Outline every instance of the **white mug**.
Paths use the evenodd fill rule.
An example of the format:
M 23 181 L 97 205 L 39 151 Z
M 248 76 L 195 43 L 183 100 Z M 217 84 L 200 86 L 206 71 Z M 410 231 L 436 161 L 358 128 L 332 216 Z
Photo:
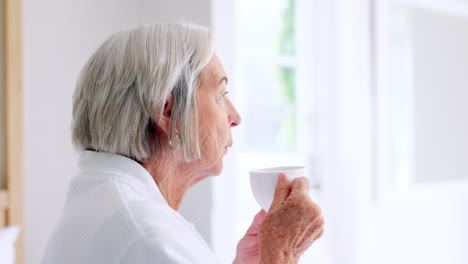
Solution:
M 278 178 L 279 173 L 284 173 L 288 176 L 290 181 L 291 181 L 295 178 L 306 176 L 306 168 L 303 166 L 288 166 L 286 167 L 274 167 L 270 168 L 258 169 L 250 171 L 250 178 L 251 188 L 254 196 L 259 205 L 260 205 L 267 213 L 269 209 L 273 200 L 274 194 L 275 189 Z

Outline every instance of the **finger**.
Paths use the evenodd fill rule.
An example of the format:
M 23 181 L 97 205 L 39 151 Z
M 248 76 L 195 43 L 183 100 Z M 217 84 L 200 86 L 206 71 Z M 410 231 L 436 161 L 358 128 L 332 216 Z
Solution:
M 292 188 L 291 192 L 297 192 L 304 193 L 308 193 L 310 186 L 310 182 L 308 178 L 304 176 L 303 177 L 295 178 L 292 182 Z
M 319 228 L 315 229 L 311 237 L 311 240 L 314 242 L 321 238 L 324 232 L 324 228 L 323 226 Z
M 290 193 L 291 188 L 289 180 L 286 174 L 281 172 L 278 176 L 278 180 L 276 185 L 275 190 L 273 201 L 270 207 L 270 208 L 274 208 L 276 207 L 287 199 Z
M 246 233 L 248 235 L 254 235 L 258 233 L 259 229 L 265 218 L 267 214 L 264 210 L 262 210 L 258 213 L 257 213 L 251 225 L 248 229 Z
M 323 229 L 324 227 L 324 220 L 323 216 L 319 215 L 320 216 L 317 216 L 312 219 L 308 218 L 311 220 L 306 220 L 307 224 L 307 228 L 306 226 L 300 236 L 303 240 L 308 240 L 316 236 L 317 236 L 318 230 Z
M 314 237 L 314 240 L 317 240 L 322 237 L 322 236 L 324 232 L 324 228 L 322 228 L 324 227 L 320 228 L 317 232 Z
M 311 246 L 315 241 L 321 238 L 324 232 L 324 228 L 323 225 L 321 226 L 316 228 L 308 232 L 306 233 L 308 233 L 305 238 L 307 242 L 304 245 L 304 250 L 305 250 Z
M 320 223 L 319 224 L 323 225 L 324 221 L 322 214 L 322 210 L 320 206 L 311 199 L 309 201 L 310 206 L 309 209 L 309 215 L 315 219 L 314 222 L 314 224 Z

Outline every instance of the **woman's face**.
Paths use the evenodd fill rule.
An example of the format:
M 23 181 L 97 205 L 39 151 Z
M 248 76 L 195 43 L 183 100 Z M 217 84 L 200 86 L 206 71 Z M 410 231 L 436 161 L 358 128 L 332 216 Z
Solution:
M 198 118 L 201 157 L 198 166 L 205 174 L 212 175 L 219 175 L 223 167 L 223 158 L 233 143 L 231 133 L 231 128 L 240 124 L 241 118 L 239 114 L 227 96 L 226 86 L 228 81 L 222 65 L 218 57 L 214 55 L 209 63 L 205 68 L 200 76 L 199 85 L 197 92 Z

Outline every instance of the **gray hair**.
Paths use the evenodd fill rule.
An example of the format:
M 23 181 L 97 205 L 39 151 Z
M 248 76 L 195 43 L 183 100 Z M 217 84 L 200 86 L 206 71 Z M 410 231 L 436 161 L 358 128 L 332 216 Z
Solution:
M 145 25 L 115 34 L 102 44 L 86 63 L 78 80 L 73 99 L 72 141 L 78 149 L 90 149 L 124 155 L 139 161 L 143 161 L 156 156 L 158 148 L 155 143 L 160 141 L 155 129 L 163 113 L 165 103 L 171 92 L 174 98 L 171 120 L 169 139 L 178 132 L 186 161 L 200 158 L 197 117 L 196 92 L 199 76 L 213 55 L 213 36 L 209 29 L 194 25 L 184 24 L 157 24 L 155 25 Z

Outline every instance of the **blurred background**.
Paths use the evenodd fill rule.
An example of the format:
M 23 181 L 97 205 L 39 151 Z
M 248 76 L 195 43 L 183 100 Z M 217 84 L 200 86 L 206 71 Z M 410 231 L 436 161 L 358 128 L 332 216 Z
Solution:
M 145 23 L 168 22 L 191 22 L 211 27 L 215 32 L 216 50 L 228 73 L 231 98 L 243 117 L 243 124 L 234 130 L 234 147 L 226 158 L 223 174 L 198 184 L 187 194 L 180 212 L 193 222 L 223 263 L 233 262 L 236 244 L 260 209 L 251 193 L 248 172 L 252 168 L 289 165 L 307 165 L 314 199 L 322 207 L 326 221 L 325 235 L 306 252 L 300 263 L 332 264 L 419 263 L 467 264 L 468 260 L 468 31 L 468 1 L 464 0 L 100 0 L 22 0 L 23 45 L 24 179 L 24 257 L 27 264 L 39 263 L 49 236 L 58 220 L 65 200 L 69 181 L 78 172 L 77 155 L 71 144 L 70 131 L 72 95 L 80 68 L 101 42 L 117 31 Z

